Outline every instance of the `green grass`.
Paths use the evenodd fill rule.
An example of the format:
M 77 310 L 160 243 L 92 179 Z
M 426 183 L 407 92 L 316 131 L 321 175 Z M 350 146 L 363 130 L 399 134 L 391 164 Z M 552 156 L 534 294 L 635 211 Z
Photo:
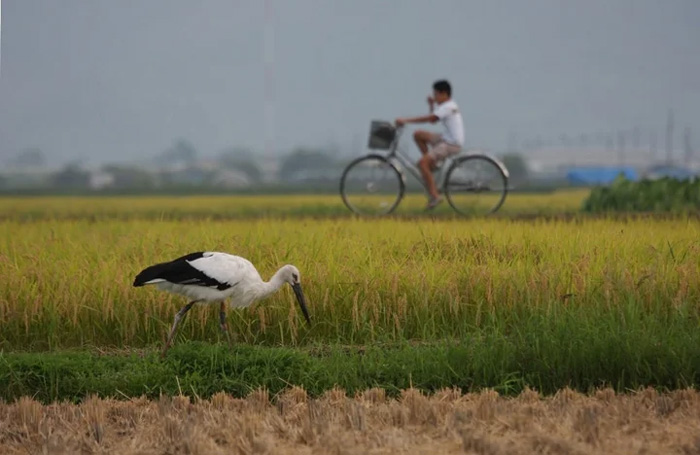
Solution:
M 351 393 L 373 387 L 382 387 L 391 395 L 411 386 L 429 392 L 454 386 L 468 392 L 490 387 L 504 394 L 517 394 L 527 385 L 547 395 L 567 386 L 584 392 L 607 385 L 621 391 L 649 386 L 666 389 L 700 385 L 700 334 L 696 324 L 680 314 L 665 321 L 646 317 L 633 308 L 625 308 L 614 315 L 580 324 L 581 314 L 570 314 L 553 327 L 545 314 L 523 320 L 515 327 L 494 319 L 484 328 L 458 342 L 358 346 L 316 345 L 302 349 L 237 345 L 233 347 L 192 342 L 176 345 L 162 361 L 154 349 L 125 354 L 100 355 L 94 352 L 8 353 L 0 355 L 0 397 L 8 401 L 27 394 L 45 402 L 56 400 L 78 400 L 91 393 L 118 398 L 180 394 L 204 398 L 222 390 L 241 397 L 261 386 L 274 394 L 293 385 L 301 386 L 314 396 L 337 386 Z

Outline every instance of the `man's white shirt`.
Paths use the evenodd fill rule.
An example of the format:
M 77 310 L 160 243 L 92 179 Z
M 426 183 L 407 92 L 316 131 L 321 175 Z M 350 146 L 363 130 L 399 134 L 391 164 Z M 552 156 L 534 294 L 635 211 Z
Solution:
M 464 133 L 463 120 L 457 104 L 454 100 L 451 99 L 438 105 L 434 108 L 433 114 L 439 118 L 445 130 L 442 136 L 442 138 L 446 143 L 454 145 L 463 146 L 464 142 Z

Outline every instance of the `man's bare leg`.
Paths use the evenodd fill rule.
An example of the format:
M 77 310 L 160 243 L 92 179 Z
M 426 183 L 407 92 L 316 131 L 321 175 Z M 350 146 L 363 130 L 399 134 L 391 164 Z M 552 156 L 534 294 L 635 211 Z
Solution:
M 421 152 L 422 156 L 426 156 L 428 153 L 428 146 L 431 141 L 433 137 L 433 133 L 423 130 L 416 130 L 413 135 L 416 144 Z
M 425 130 L 418 130 L 414 132 L 414 141 L 423 155 L 417 164 L 423 178 L 427 186 L 428 192 L 432 199 L 437 199 L 439 196 L 432 173 L 436 168 L 436 164 L 433 158 L 429 154 L 429 145 L 433 140 L 435 134 Z
M 427 186 L 428 191 L 430 195 L 433 200 L 439 198 L 439 194 L 436 187 L 433 176 L 431 171 L 434 166 L 434 161 L 430 155 L 424 155 L 419 162 L 418 166 L 425 181 Z

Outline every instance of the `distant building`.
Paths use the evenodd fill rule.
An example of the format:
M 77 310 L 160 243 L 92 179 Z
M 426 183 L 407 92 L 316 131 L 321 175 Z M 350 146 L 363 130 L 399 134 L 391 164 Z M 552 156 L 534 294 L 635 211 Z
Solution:
M 569 170 L 566 175 L 566 180 L 572 185 L 604 185 L 612 183 L 618 176 L 622 175 L 629 180 L 638 180 L 638 174 L 634 168 L 628 167 L 574 167 Z
M 697 174 L 700 169 L 700 161 L 696 160 L 689 162 L 687 167 L 667 166 L 658 164 L 660 160 L 658 154 L 654 155 L 649 149 L 626 149 L 621 152 L 616 148 L 612 149 L 603 147 L 563 147 L 552 146 L 539 148 L 523 153 L 529 169 L 535 178 L 572 178 L 577 180 L 580 176 L 583 180 L 600 178 L 607 181 L 610 173 L 616 175 L 622 172 L 632 178 L 643 178 L 649 175 L 659 175 L 665 172 L 669 175 L 678 175 Z M 681 153 L 678 151 L 672 155 L 680 160 Z M 581 170 L 575 175 L 568 175 L 575 170 Z
M 655 162 L 649 150 L 640 149 L 636 150 L 626 150 L 622 155 L 616 150 L 611 150 L 604 147 L 552 147 L 542 147 L 528 152 L 524 154 L 530 170 L 535 173 L 557 173 L 564 174 L 572 167 L 600 168 L 605 167 L 629 167 L 642 170 Z

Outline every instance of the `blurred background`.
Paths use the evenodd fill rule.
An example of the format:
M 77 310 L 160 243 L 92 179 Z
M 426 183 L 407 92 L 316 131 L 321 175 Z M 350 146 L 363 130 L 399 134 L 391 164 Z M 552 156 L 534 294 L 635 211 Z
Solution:
M 700 152 L 696 133 L 700 128 L 700 3 L 696 0 L 529 0 L 437 0 L 430 2 L 415 0 L 209 0 L 197 3 L 185 0 L 3 0 L 2 7 L 0 82 L 0 191 L 7 193 L 36 192 L 223 192 L 336 191 L 342 168 L 353 158 L 365 153 L 370 120 L 426 113 L 426 98 L 435 79 L 449 78 L 464 117 L 468 147 L 483 147 L 504 160 L 518 189 L 604 184 L 622 171 L 631 179 L 697 175 L 700 170 Z M 418 151 L 411 143 L 408 152 L 417 157 Z

